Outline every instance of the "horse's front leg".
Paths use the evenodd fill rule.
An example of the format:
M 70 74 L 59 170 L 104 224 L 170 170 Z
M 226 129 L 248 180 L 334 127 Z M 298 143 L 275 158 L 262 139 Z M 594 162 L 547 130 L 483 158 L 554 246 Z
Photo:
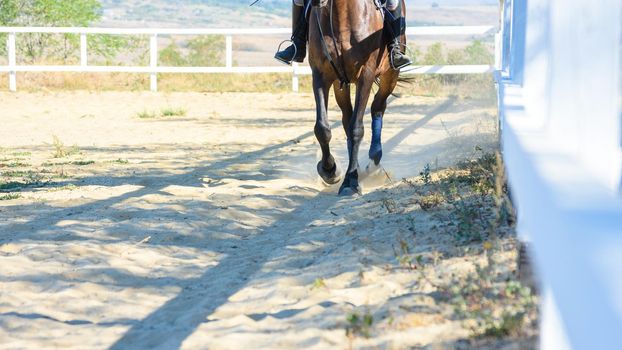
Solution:
M 398 80 L 399 72 L 391 69 L 381 76 L 378 91 L 375 96 L 371 107 L 372 123 L 371 127 L 372 131 L 372 136 L 371 145 L 369 151 L 369 157 L 377 167 L 378 166 L 382 157 L 382 151 L 381 136 L 383 123 L 383 119 L 387 105 L 387 100 L 395 88 Z
M 316 137 L 320 145 L 322 153 L 322 159 L 317 165 L 317 172 L 326 184 L 334 184 L 340 181 L 340 177 L 337 171 L 337 166 L 334 158 L 330 152 L 329 145 L 332 135 L 327 115 L 328 97 L 330 89 L 331 83 L 327 82 L 319 71 L 313 71 L 313 88 L 316 105 L 316 121 L 314 131 Z
M 347 136 L 349 160 L 348 169 L 343 183 L 339 191 L 339 195 L 345 195 L 362 194 L 362 190 L 359 182 L 358 165 L 358 156 L 360 145 L 364 135 L 364 130 L 363 119 L 365 111 L 371 92 L 371 88 L 375 78 L 373 72 L 365 68 L 358 79 L 353 116 L 350 120 L 347 130 Z

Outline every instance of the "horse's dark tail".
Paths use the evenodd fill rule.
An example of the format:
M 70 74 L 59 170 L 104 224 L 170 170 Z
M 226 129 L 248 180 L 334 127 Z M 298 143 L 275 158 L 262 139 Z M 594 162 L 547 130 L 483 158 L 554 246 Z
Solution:
M 402 74 L 400 74 L 398 78 L 398 82 L 397 83 L 399 87 L 411 86 L 415 84 L 416 78 L 417 77 L 413 75 L 405 76 Z
M 401 74 L 398 77 L 397 86 L 400 87 L 409 87 L 415 84 L 416 78 L 416 77 L 412 75 L 409 76 L 405 76 Z M 393 92 L 390 95 L 396 98 L 400 98 L 401 94 Z M 380 87 L 380 79 L 378 76 L 375 80 L 375 82 L 376 86 Z

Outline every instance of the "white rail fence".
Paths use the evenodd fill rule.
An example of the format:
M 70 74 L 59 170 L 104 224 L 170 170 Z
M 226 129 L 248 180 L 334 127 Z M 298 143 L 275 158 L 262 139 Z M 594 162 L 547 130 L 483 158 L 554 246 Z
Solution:
M 8 34 L 7 44 L 8 60 L 8 65 L 0 66 L 0 72 L 9 73 L 9 88 L 12 92 L 17 90 L 17 83 L 16 76 L 18 72 L 102 72 L 143 73 L 150 74 L 150 87 L 153 92 L 158 90 L 158 73 L 292 73 L 292 91 L 298 91 L 299 76 L 312 74 L 309 66 L 301 66 L 295 63 L 291 66 L 282 65 L 266 66 L 234 66 L 233 57 L 233 37 L 238 36 L 250 36 L 283 35 L 284 39 L 291 35 L 291 29 L 287 28 L 210 29 L 168 29 L 158 28 L 148 29 L 144 28 L 136 29 L 107 28 L 47 27 L 0 27 L 0 33 Z M 165 35 L 220 35 L 225 36 L 225 65 L 217 67 L 182 67 L 160 66 L 158 62 L 158 37 Z M 17 59 L 16 36 L 25 33 L 73 34 L 80 35 L 80 65 L 17 65 Z M 88 64 L 88 35 L 94 34 L 121 35 L 148 35 L 150 39 L 149 52 L 150 62 L 149 66 L 96 66 Z M 484 36 L 492 34 L 497 29 L 491 26 L 436 26 L 434 27 L 412 27 L 407 29 L 407 36 Z M 414 67 L 404 73 L 411 74 L 473 74 L 490 73 L 494 72 L 494 67 L 489 65 L 440 65 L 436 66 L 422 66 Z
M 622 349 L 622 198 L 620 191 L 622 170 L 620 93 L 621 87 L 620 58 L 622 11 L 621 0 L 604 0 L 597 2 L 585 0 L 505 0 L 502 31 L 501 70 L 497 73 L 504 157 L 519 218 L 519 233 L 532 244 L 543 293 L 541 336 L 541 349 L 546 350 L 583 349 Z

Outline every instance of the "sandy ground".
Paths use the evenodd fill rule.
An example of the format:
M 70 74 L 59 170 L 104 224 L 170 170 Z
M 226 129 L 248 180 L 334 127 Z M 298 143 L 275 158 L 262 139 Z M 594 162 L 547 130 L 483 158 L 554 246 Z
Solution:
M 385 120 L 383 165 L 387 172 L 372 173 L 363 183 L 365 195 L 357 198 L 336 197 L 337 186 L 325 187 L 315 175 L 318 147 L 313 135 L 314 109 L 310 94 L 210 94 L 76 93 L 0 94 L 0 156 L 7 163 L 17 158 L 40 183 L 54 173 L 52 182 L 23 189 L 19 199 L 0 201 L 0 349 L 133 349 L 146 348 L 177 349 L 348 349 L 398 349 L 421 346 L 452 348 L 471 335 L 460 320 L 452 317 L 451 308 L 436 297 L 434 283 L 424 281 L 471 270 L 482 255 L 457 254 L 450 240 L 432 229 L 433 219 L 414 204 L 400 179 L 417 176 L 427 162 L 438 168 L 472 156 L 475 146 L 494 148 L 496 133 L 494 101 L 409 97 L 393 100 Z M 416 230 L 421 254 L 436 254 L 442 258 L 419 273 L 400 268 L 393 251 L 398 238 L 412 234 Z M 347 315 L 356 312 L 373 314 L 374 322 L 370 337 L 346 337 Z M 330 113 L 333 121 L 333 147 L 341 166 L 345 166 L 345 138 L 333 103 Z M 136 115 L 144 110 L 158 112 L 167 106 L 186 109 L 186 116 L 144 119 Z M 78 153 L 64 158 L 54 158 L 53 136 Z M 498 260 L 510 266 L 515 256 L 511 252 L 500 253 Z M 400 210 L 388 210 L 387 199 L 399 204 Z M 368 132 L 362 149 L 370 145 Z

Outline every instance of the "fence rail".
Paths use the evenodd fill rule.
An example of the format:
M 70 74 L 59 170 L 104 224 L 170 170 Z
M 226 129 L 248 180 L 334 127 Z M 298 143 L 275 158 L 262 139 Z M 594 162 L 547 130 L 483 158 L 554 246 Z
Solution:
M 284 28 L 196 29 L 138 28 L 98 28 L 76 27 L 0 27 L 0 33 L 8 34 L 7 43 L 8 65 L 0 66 L 0 72 L 9 73 L 9 91 L 17 91 L 17 85 L 16 76 L 18 72 L 98 72 L 143 73 L 150 74 L 150 87 L 152 91 L 157 91 L 157 74 L 164 73 L 229 73 L 233 74 L 246 73 L 250 74 L 265 73 L 292 73 L 292 91 L 298 91 L 298 76 L 311 74 L 311 69 L 307 66 L 301 66 L 297 64 L 290 66 L 233 66 L 233 37 L 243 35 L 261 36 L 270 35 L 290 35 L 292 29 Z M 158 65 L 158 37 L 170 35 L 220 35 L 225 36 L 225 66 L 209 67 L 171 67 Z M 16 65 L 17 60 L 16 35 L 27 33 L 68 34 L 80 35 L 80 65 Z M 88 64 L 88 36 L 94 34 L 117 35 L 146 35 L 150 37 L 149 53 L 150 61 L 148 66 L 105 66 Z M 411 27 L 406 29 L 406 34 L 410 36 L 484 36 L 493 34 L 496 28 L 492 26 L 435 26 L 433 27 Z M 475 74 L 490 73 L 494 72 L 494 66 L 486 65 L 432 65 L 430 66 L 416 66 L 404 71 L 405 74 Z

